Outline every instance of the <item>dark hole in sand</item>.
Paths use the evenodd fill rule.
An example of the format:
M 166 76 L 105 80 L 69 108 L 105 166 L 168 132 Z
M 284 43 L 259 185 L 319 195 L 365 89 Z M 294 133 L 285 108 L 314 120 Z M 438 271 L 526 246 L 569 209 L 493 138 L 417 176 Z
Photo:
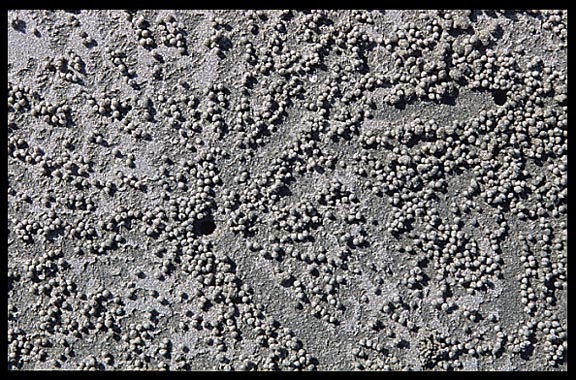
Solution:
M 209 235 L 213 233 L 216 227 L 216 226 L 213 220 L 202 220 L 198 222 L 197 223 L 196 227 L 198 234 L 203 235 Z
M 503 105 L 506 101 L 507 99 L 507 95 L 506 91 L 502 90 L 495 90 L 492 95 L 493 95 L 493 97 L 495 104 L 499 105 Z

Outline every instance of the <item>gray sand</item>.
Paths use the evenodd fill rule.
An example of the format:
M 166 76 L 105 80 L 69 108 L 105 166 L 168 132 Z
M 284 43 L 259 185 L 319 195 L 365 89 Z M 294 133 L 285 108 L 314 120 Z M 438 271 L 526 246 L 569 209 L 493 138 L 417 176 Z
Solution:
M 8 16 L 8 369 L 177 370 L 566 370 L 567 339 L 567 226 L 567 11 L 52 11 L 9 11 Z

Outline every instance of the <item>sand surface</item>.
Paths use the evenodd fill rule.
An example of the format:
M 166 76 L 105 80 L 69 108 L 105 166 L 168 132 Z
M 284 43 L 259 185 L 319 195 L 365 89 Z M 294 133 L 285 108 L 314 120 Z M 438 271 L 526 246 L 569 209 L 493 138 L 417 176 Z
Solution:
M 8 12 L 8 367 L 12 370 L 46 369 L 145 370 L 480 370 L 566 370 L 567 162 L 567 11 L 223 11 L 18 10 Z

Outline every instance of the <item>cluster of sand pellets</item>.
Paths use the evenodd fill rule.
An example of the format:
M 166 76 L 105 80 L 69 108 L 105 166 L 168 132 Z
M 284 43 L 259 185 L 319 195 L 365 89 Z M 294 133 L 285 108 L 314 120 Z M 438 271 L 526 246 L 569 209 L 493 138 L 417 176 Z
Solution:
M 567 340 L 567 11 L 267 10 L 229 11 L 12 10 L 8 12 L 8 369 L 155 370 L 415 370 L 566 370 Z

